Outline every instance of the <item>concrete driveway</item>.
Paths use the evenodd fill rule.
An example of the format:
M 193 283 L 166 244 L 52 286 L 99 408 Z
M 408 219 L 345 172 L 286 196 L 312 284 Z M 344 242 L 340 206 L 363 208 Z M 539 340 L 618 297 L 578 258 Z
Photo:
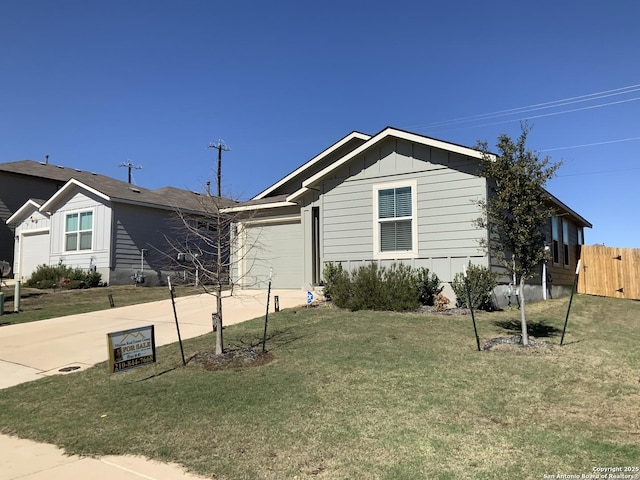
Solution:
M 34 322 L 0 327 L 0 389 L 60 373 L 61 368 L 76 366 L 84 369 L 108 359 L 107 333 L 155 324 L 156 346 L 177 342 L 177 334 L 171 300 L 161 301 Z M 179 466 L 162 464 L 138 457 L 106 457 L 97 459 L 67 456 L 56 447 L 0 435 L 0 480 L 31 480 L 72 479 L 142 479 L 161 480 L 198 478 L 187 474 Z M 215 298 L 206 294 L 175 299 L 182 340 L 209 333 L 212 329 L 211 314 L 215 309 Z M 224 325 L 226 326 L 265 315 L 267 291 L 240 291 L 223 300 Z M 269 312 L 273 312 L 273 297 L 277 295 L 281 309 L 303 305 L 306 300 L 306 292 L 299 290 L 278 290 L 273 292 Z

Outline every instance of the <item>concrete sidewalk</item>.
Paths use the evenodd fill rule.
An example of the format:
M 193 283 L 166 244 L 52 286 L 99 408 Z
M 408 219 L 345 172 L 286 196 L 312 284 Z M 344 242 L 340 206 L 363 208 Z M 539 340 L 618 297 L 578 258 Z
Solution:
M 107 333 L 155 324 L 156 346 L 177 342 L 177 334 L 171 300 L 155 302 L 28 323 L 0 327 L 0 388 L 5 388 L 49 375 L 61 374 L 60 369 L 66 367 L 80 367 L 79 371 L 108 359 Z M 41 444 L 0 434 L 0 480 L 95 479 L 125 480 L 142 478 L 150 480 L 193 479 L 198 477 L 186 474 L 179 466 L 162 464 L 138 457 L 105 457 L 96 459 L 64 455 L 62 451 L 51 445 Z M 211 314 L 215 309 L 215 298 L 206 294 L 176 298 L 176 307 L 182 340 L 212 332 Z M 224 325 L 226 326 L 265 315 L 267 291 L 240 291 L 223 300 Z M 273 297 L 277 295 L 281 309 L 303 305 L 306 300 L 306 292 L 299 290 L 272 291 L 270 311 L 273 312 Z

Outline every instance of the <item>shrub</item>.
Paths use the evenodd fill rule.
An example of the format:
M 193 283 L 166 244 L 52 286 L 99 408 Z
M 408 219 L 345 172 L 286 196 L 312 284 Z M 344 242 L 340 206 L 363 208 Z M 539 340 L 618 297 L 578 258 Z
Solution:
M 416 288 L 418 292 L 418 296 L 419 300 L 422 305 L 434 305 L 434 297 L 441 292 L 443 288 L 439 279 L 435 273 L 430 273 L 429 269 L 422 267 L 416 270 Z
M 416 290 L 417 274 L 415 270 L 409 266 L 401 263 L 397 264 L 394 263 L 390 268 L 383 271 L 383 285 L 382 292 L 384 303 L 379 310 L 404 311 L 416 310 L 420 303 L 420 299 Z
M 330 298 L 336 306 L 354 311 L 359 310 L 380 310 L 403 311 L 414 310 L 420 305 L 420 291 L 418 287 L 421 283 L 420 273 L 431 281 L 440 284 L 436 276 L 429 277 L 427 272 L 416 271 L 411 267 L 401 263 L 392 265 L 388 268 L 378 266 L 376 262 L 361 266 L 351 273 L 335 267 L 329 272 L 325 269 L 325 296 L 327 286 L 330 286 Z M 331 278 L 331 282 L 326 282 L 327 278 Z
M 324 286 L 323 290 L 323 294 L 326 300 L 331 300 L 332 295 L 332 291 L 338 277 L 342 275 L 344 272 L 341 264 L 334 264 L 333 262 L 329 262 L 325 264 L 323 271 Z
M 467 277 L 473 308 L 490 311 L 494 309 L 493 301 L 491 296 L 493 290 L 497 285 L 498 273 L 494 272 L 483 266 L 474 265 L 469 263 L 467 270 Z M 464 280 L 464 275 L 458 272 L 454 277 L 451 286 L 457 297 L 456 306 L 468 308 L 467 293 Z
M 101 285 L 101 274 L 97 272 L 85 272 L 79 268 L 72 268 L 61 264 L 55 266 L 39 265 L 26 284 L 26 286 L 43 289 L 60 287 L 61 288 L 74 289 L 94 287 Z
M 101 286 L 102 283 L 101 278 L 101 273 L 100 273 L 96 271 L 90 271 L 86 273 L 84 282 L 85 281 L 86 285 L 88 288 L 92 288 Z
M 348 307 L 351 311 L 362 310 L 382 310 L 385 302 L 384 298 L 383 279 L 384 268 L 379 268 L 377 263 L 373 262 L 367 265 L 358 267 L 356 271 L 351 274 L 351 298 Z

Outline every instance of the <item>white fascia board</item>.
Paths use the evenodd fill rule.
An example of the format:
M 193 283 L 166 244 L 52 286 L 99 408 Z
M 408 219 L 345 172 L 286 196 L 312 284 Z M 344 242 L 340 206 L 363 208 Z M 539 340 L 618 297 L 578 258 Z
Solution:
M 45 212 L 49 212 L 53 210 L 53 207 L 59 199 L 68 193 L 76 187 L 87 191 L 107 201 L 111 201 L 110 197 L 99 191 L 73 178 L 72 178 L 40 207 L 40 211 Z
M 297 206 L 298 204 L 294 202 L 286 201 L 277 202 L 261 204 L 232 207 L 225 208 L 220 210 L 221 213 L 235 213 L 245 211 L 251 211 L 265 209 L 277 208 L 293 206 Z
M 330 174 L 351 160 L 351 159 L 389 137 L 394 137 L 416 143 L 444 150 L 479 159 L 483 159 L 483 153 L 468 147 L 465 147 L 407 132 L 389 127 L 380 132 L 365 143 L 329 166 L 303 182 L 303 187 L 310 187 Z
M 293 172 L 289 174 L 282 179 L 251 199 L 253 200 L 257 200 L 265 197 L 273 191 L 285 183 L 306 170 L 330 154 L 350 141 L 356 138 L 367 141 L 372 137 L 368 135 L 357 132 L 353 132 L 332 145 L 317 155 Z
M 30 199 L 23 205 L 12 215 L 7 219 L 5 223 L 10 226 L 16 225 L 20 223 L 20 221 L 32 212 L 40 210 L 40 205 L 36 202 Z
M 308 192 L 311 189 L 303 187 L 287 197 L 287 201 L 290 202 L 294 202 Z

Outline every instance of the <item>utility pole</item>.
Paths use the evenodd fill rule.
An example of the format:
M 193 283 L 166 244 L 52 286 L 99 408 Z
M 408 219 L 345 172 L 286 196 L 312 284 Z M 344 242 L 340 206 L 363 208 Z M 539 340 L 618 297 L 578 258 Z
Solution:
M 230 148 L 225 144 L 223 140 L 219 139 L 217 144 L 210 143 L 208 148 L 214 148 L 218 150 L 217 178 L 217 196 L 221 198 L 221 179 L 222 157 L 222 151 L 230 151 Z
M 124 162 L 119 165 L 119 167 L 124 167 L 128 168 L 128 183 L 131 184 L 132 182 L 132 177 L 131 173 L 132 169 L 136 169 L 137 170 L 142 169 L 142 166 L 137 166 L 132 163 L 128 158 L 127 162 Z

